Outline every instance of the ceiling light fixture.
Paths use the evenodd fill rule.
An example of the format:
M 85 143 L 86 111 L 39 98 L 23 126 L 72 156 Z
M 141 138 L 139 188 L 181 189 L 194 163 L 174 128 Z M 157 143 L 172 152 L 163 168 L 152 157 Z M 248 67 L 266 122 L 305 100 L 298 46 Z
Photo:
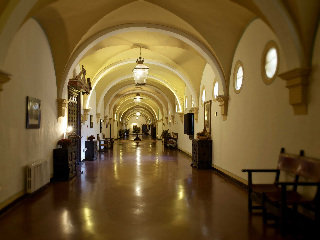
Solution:
M 133 74 L 134 80 L 136 85 L 144 85 L 146 84 L 146 80 L 148 76 L 149 68 L 149 67 L 143 64 L 144 62 L 144 58 L 141 57 L 141 46 L 140 48 L 140 56 L 136 61 L 137 65 L 136 66 L 133 70 Z
M 140 95 L 138 92 L 134 98 L 134 102 L 139 103 L 137 102 L 141 102 L 142 98 L 143 99 Z
M 137 112 L 136 115 L 139 116 L 142 114 L 139 112 Z

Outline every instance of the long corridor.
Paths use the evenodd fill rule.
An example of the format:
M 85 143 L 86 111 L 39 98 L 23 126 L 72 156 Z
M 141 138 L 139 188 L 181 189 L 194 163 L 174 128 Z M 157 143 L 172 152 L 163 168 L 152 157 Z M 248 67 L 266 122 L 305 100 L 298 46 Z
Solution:
M 56 182 L 51 184 L 43 190 L 31 196 L 25 198 L 0 217 L 0 238 L 5 240 L 22 239 L 56 239 L 147 240 L 196 239 L 224 240 L 229 239 L 282 239 L 273 228 L 262 228 L 261 217 L 255 215 L 249 217 L 247 211 L 247 198 L 246 191 L 224 179 L 211 170 L 198 170 L 190 167 L 191 159 L 182 152 L 171 150 L 164 150 L 160 141 L 144 140 L 140 143 L 124 140 L 116 143 L 112 152 L 100 154 L 98 160 L 90 162 L 84 162 L 81 168 L 82 174 L 68 182 Z

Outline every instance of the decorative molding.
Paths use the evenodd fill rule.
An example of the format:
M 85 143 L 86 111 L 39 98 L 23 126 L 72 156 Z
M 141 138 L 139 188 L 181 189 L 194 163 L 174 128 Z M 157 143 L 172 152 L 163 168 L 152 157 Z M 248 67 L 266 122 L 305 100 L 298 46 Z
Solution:
M 307 95 L 308 77 L 312 69 L 308 68 L 297 68 L 281 74 L 279 74 L 279 77 L 286 81 L 286 86 L 289 90 L 289 102 L 292 106 L 294 110 L 294 114 L 297 115 L 306 115 L 307 113 L 307 105 L 308 107 L 307 99 Z
M 168 116 L 165 117 L 166 121 L 166 124 L 168 124 Z
M 221 108 L 221 115 L 223 116 L 227 116 L 228 108 L 228 103 L 229 97 L 227 96 L 222 95 L 218 95 L 217 98 L 216 98 L 219 103 L 219 105 Z
M 83 114 L 81 116 L 81 122 L 82 124 L 86 122 L 88 118 L 89 114 L 89 113 L 91 109 L 83 109 Z
M 198 115 L 199 109 L 198 107 L 192 107 L 189 112 L 192 113 L 194 113 L 194 118 L 197 122 L 198 119 Z
M 107 123 L 108 121 L 108 115 L 104 116 L 104 122 Z
M 183 123 L 184 117 L 184 113 L 183 112 L 179 112 L 178 114 L 182 123 Z
M 173 115 L 171 115 L 171 118 L 173 125 L 174 123 L 175 116 Z
M 10 82 L 11 76 L 12 75 L 8 75 L 10 74 L 4 72 L 0 70 L 0 92 L 3 91 L 3 84 L 8 82 L 9 80 Z
M 61 117 L 65 117 L 66 115 L 66 114 L 68 107 L 68 100 L 64 99 L 57 99 L 57 104 L 58 114 L 58 118 Z
M 74 89 L 78 92 L 82 92 L 84 94 L 90 94 L 91 89 L 92 90 L 90 78 L 86 78 L 86 71 L 83 65 L 82 66 L 80 73 L 73 78 L 71 79 L 69 79 L 68 86 L 72 87 Z
M 97 123 L 99 123 L 101 114 L 100 113 L 96 113 L 96 119 Z

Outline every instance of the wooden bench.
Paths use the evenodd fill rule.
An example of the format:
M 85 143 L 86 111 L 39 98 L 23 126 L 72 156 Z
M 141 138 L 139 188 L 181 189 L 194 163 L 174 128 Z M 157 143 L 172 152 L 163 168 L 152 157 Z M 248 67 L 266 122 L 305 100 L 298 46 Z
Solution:
M 299 157 L 303 155 L 302 151 L 300 155 L 291 154 L 286 154 L 283 147 L 279 155 L 278 164 L 276 169 L 243 169 L 242 172 L 248 172 L 248 209 L 251 214 L 253 209 L 263 209 L 263 194 L 267 192 L 281 192 L 281 187 L 279 184 L 279 180 L 281 175 L 291 175 L 293 179 L 292 183 L 293 183 L 292 187 L 295 192 L 295 185 L 298 181 L 297 172 L 299 164 Z M 253 184 L 253 173 L 275 173 L 275 179 L 273 183 L 263 184 Z M 255 202 L 255 205 L 252 203 Z
M 277 217 L 281 226 L 282 230 L 286 229 L 289 220 L 293 223 L 301 222 L 297 225 L 302 225 L 305 221 L 310 220 L 314 223 L 317 229 L 320 225 L 320 160 L 308 157 L 300 156 L 298 159 L 297 178 L 300 181 L 294 182 L 278 182 L 277 185 L 280 189 L 280 191 L 268 192 L 263 193 L 263 217 L 265 224 L 270 216 Z M 315 187 L 313 197 L 302 194 L 303 190 L 299 192 L 300 188 L 311 187 Z M 295 190 L 288 190 L 289 187 L 293 188 Z M 303 221 L 298 221 L 303 218 Z

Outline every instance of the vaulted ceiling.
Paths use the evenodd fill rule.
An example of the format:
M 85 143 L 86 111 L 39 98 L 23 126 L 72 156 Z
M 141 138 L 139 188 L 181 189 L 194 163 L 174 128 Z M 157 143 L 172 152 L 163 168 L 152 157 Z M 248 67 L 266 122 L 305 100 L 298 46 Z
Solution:
M 176 103 L 183 111 L 183 101 L 186 91 L 192 94 L 193 99 L 199 99 L 200 85 L 203 70 L 207 63 L 213 68 L 216 80 L 220 81 L 223 88 L 223 94 L 228 95 L 228 87 L 234 53 L 240 38 L 248 24 L 257 17 L 261 18 L 279 37 L 280 42 L 285 40 L 284 51 L 290 53 L 294 49 L 297 53 L 288 64 L 292 67 L 306 65 L 310 62 L 313 37 L 319 20 L 320 2 L 316 0 L 303 1 L 297 0 L 264 1 L 258 0 L 206 0 L 200 1 L 190 0 L 180 1 L 164 0 L 160 1 L 152 0 L 97 0 L 93 1 L 79 0 L 32 0 L 28 1 L 4 0 L 0 2 L 0 44 L 0 63 L 15 30 L 31 17 L 37 20 L 46 34 L 51 47 L 54 60 L 58 90 L 58 97 L 63 97 L 63 91 L 76 66 L 84 65 L 91 80 L 96 93 L 97 111 L 109 115 L 114 113 L 121 114 L 129 113 L 132 108 L 142 107 L 151 119 L 169 115 L 174 111 Z M 141 47 L 145 64 L 151 67 L 147 85 L 138 89 L 133 85 L 132 72 Z M 129 102 L 139 90 L 145 99 L 139 106 Z M 85 101 L 84 107 L 88 107 L 90 96 Z

